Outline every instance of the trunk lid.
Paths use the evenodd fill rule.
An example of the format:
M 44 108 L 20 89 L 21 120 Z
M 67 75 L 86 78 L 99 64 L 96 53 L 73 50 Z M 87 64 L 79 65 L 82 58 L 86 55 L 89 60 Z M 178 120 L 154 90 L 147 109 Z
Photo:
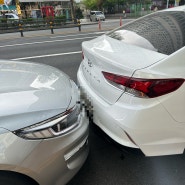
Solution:
M 113 86 L 110 89 L 110 84 L 106 82 L 105 78 L 103 76 L 102 71 L 110 72 L 124 76 L 131 77 L 135 70 L 145 68 L 161 60 L 167 56 L 167 55 L 162 54 L 146 49 L 133 45 L 119 41 L 115 39 L 111 38 L 106 35 L 102 36 L 87 42 L 83 42 L 82 47 L 83 53 L 84 55 L 84 59 L 82 63 L 82 67 L 83 73 L 90 87 L 102 98 L 106 101 L 111 104 L 115 103 L 120 96 L 121 96 L 124 91 L 117 88 Z

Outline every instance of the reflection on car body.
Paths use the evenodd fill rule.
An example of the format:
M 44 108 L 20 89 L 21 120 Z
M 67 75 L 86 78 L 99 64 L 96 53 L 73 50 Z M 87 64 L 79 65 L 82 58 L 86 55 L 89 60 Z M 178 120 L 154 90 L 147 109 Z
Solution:
M 2 185 L 11 185 L 15 184 L 24 185 L 34 185 L 38 184 L 42 185 L 65 184 L 74 176 L 86 160 L 88 153 L 88 121 L 83 109 L 80 109 L 79 98 L 79 92 L 75 83 L 63 72 L 53 67 L 29 62 L 25 62 L 0 60 L 0 109 L 1 109 L 0 116 L 0 181 Z
M 83 59 L 78 71 L 78 82 L 93 106 L 93 122 L 97 125 L 108 135 L 114 140 L 121 145 L 140 149 L 147 156 L 154 156 L 175 154 L 179 154 L 183 153 L 185 146 L 185 85 L 184 81 L 185 77 L 185 64 L 184 60 L 185 56 L 185 5 L 152 13 L 128 23 L 116 29 L 90 41 L 82 42 Z M 89 61 L 93 64 L 89 67 Z

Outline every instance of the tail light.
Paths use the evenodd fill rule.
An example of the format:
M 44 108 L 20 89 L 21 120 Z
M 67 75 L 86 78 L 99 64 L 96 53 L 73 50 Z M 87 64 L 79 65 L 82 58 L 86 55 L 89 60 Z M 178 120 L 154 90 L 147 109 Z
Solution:
M 167 94 L 172 92 L 176 90 L 183 84 L 185 80 L 180 78 L 164 79 L 149 79 L 135 78 L 123 76 L 106 72 L 102 72 L 105 78 L 106 79 L 112 84 L 118 87 L 123 89 L 123 87 L 125 88 L 125 92 L 129 93 L 135 96 L 143 98 L 152 98 Z

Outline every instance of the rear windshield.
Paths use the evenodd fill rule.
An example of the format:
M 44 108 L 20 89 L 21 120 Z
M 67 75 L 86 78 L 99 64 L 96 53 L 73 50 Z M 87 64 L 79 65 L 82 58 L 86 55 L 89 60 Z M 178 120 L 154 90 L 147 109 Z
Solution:
M 100 15 L 104 13 L 102 12 L 96 12 L 96 15 Z
M 163 12 L 158 12 L 141 18 L 117 29 L 107 34 L 109 35 L 109 36 L 118 40 L 120 40 L 124 41 L 123 34 L 125 38 L 128 34 L 129 36 L 128 32 L 133 34 L 129 34 L 131 35 L 137 35 L 137 37 L 131 36 L 125 39 L 128 41 L 130 38 L 132 44 L 139 45 L 142 47 L 150 49 L 151 48 L 157 51 L 157 52 L 169 55 L 176 51 L 182 47 L 185 46 L 185 12 L 177 11 L 165 11 Z M 133 39 L 136 38 L 140 38 L 138 37 L 143 38 L 141 39 Z M 124 33 L 127 32 L 127 34 Z M 144 40 L 143 42 L 142 39 Z M 148 45 L 146 46 L 143 45 Z

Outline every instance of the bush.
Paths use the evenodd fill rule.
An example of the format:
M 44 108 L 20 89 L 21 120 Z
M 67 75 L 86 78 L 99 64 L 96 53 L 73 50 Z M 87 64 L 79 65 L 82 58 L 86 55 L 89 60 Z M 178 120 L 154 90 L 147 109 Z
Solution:
M 62 15 L 60 16 L 56 16 L 54 19 L 54 23 L 57 24 L 65 24 L 66 22 L 66 16 Z
M 82 19 L 83 17 L 82 10 L 79 8 L 77 8 L 76 11 L 76 18 L 78 19 Z

